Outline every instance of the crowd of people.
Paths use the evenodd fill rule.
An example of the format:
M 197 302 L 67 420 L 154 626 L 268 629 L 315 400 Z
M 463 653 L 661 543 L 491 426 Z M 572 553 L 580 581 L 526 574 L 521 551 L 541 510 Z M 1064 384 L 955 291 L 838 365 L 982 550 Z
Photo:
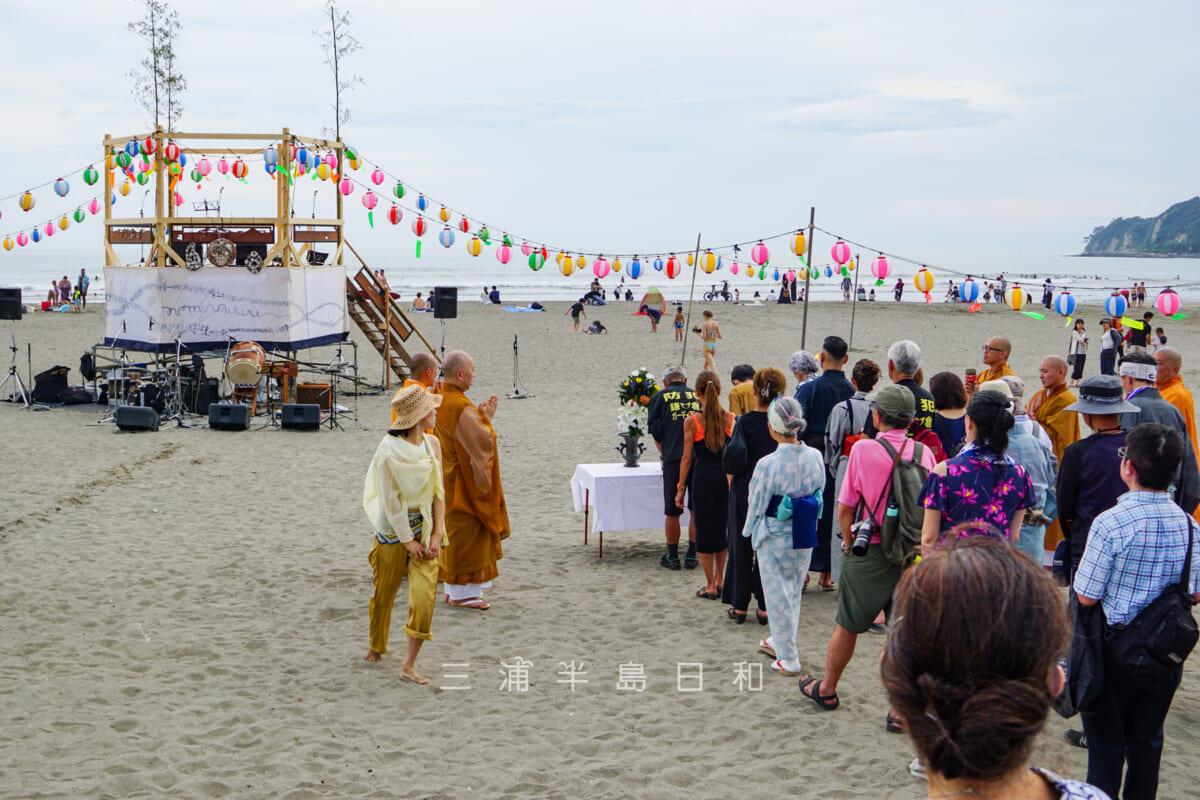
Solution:
M 74 284 L 66 274 L 58 281 L 52 280 L 47 296 L 41 303 L 41 311 L 85 311 L 87 306 L 87 298 L 91 280 L 85 269 L 81 269 Z
M 1026 399 L 1026 382 L 1010 367 L 1011 342 L 995 336 L 982 345 L 982 370 L 938 371 L 925 383 L 921 349 L 914 341 L 896 341 L 879 364 L 865 357 L 850 366 L 846 341 L 830 335 L 816 355 L 799 351 L 788 362 L 796 387 L 776 367 L 735 366 L 726 407 L 711 359 L 690 388 L 683 367 L 670 367 L 649 409 L 649 426 L 662 457 L 666 548 L 659 565 L 670 570 L 703 568 L 705 580 L 696 597 L 721 601 L 734 624 L 746 623 L 752 597 L 757 621 L 771 630 L 757 645 L 780 675 L 799 678 L 799 692 L 824 711 L 839 708 L 843 676 L 861 634 L 888 633 L 882 673 L 891 706 L 884 719 L 888 731 L 909 733 L 918 754 L 909 769 L 929 782 L 931 796 L 974 795 L 1100 798 L 1127 798 L 1154 797 L 1165 720 L 1183 665 L 1166 682 L 1141 680 L 1112 659 L 1098 696 L 1082 708 L 1083 731 L 1068 731 L 1067 741 L 1088 749 L 1087 785 L 1027 767 L 1033 739 L 1067 682 L 1061 669 L 1074 613 L 1099 604 L 1113 637 L 1185 576 L 1191 602 L 1200 602 L 1200 549 L 1188 545 L 1200 490 L 1193 398 L 1179 377 L 1181 354 L 1145 336 L 1127 344 L 1110 371 L 1084 378 L 1080 359 L 1049 355 L 1038 366 L 1039 389 Z M 797 642 L 801 600 L 814 572 L 818 590 L 838 592 L 835 625 L 828 641 Z M 1053 583 L 1051 571 L 1073 589 L 1071 606 Z M 822 672 L 801 669 L 804 654 L 825 664 Z M 691 511 L 685 551 L 680 521 L 685 507 Z

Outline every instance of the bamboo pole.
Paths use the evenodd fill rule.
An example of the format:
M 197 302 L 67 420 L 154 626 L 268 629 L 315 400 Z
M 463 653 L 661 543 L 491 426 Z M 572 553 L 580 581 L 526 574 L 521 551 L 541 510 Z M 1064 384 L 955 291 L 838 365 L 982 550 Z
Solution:
M 861 270 L 860 255 L 856 253 L 854 257 L 855 272 L 854 285 L 854 289 L 852 293 L 852 303 L 853 301 L 848 347 L 848 351 L 852 349 L 854 332 L 855 318 L 855 314 L 857 306 L 857 294 L 859 270 Z
M 155 220 L 155 237 L 156 243 L 160 243 L 165 235 L 166 227 L 163 222 L 164 211 L 165 143 L 162 127 L 157 125 L 154 136 L 156 150 L 155 155 L 155 185 L 156 189 Z M 164 267 L 164 253 L 160 246 L 157 251 L 155 258 L 155 266 Z
M 104 176 L 104 198 L 103 202 L 105 223 L 104 230 L 104 238 L 106 253 L 106 266 L 117 266 L 117 260 L 109 238 L 109 223 L 112 218 L 112 205 L 111 201 L 113 188 L 112 173 L 108 163 L 109 149 L 108 141 L 110 137 L 106 134 L 103 149 L 102 167 Z
M 806 351 L 806 344 L 807 322 L 810 293 L 810 278 L 813 267 L 812 262 L 813 238 L 813 234 L 815 226 L 815 207 L 810 207 L 810 219 L 807 254 L 807 267 L 805 271 L 805 290 L 803 306 L 802 333 L 801 349 Z
M 688 335 L 691 331 L 690 326 L 690 321 L 696 276 L 696 272 L 698 267 L 701 238 L 701 234 L 698 232 L 696 247 L 694 252 L 692 261 L 693 271 L 691 285 L 688 302 L 688 310 L 685 325 L 683 344 L 681 351 L 680 366 L 684 365 L 686 357 L 686 345 L 688 341 Z

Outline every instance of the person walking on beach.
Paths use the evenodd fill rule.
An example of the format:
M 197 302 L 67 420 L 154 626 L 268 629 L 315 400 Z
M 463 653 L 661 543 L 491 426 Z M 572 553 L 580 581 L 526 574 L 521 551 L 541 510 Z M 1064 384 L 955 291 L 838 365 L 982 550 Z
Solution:
M 1152 312 L 1147 311 L 1143 316 L 1142 326 L 1138 327 L 1131 325 L 1126 337 L 1129 344 L 1129 351 L 1135 353 L 1145 353 L 1149 344 L 1149 340 L 1152 333 L 1152 329 L 1150 323 L 1154 316 Z
M 675 341 L 680 342 L 684 341 L 685 335 L 684 327 L 685 325 L 685 318 L 683 313 L 683 309 L 681 305 L 677 305 L 673 321 L 673 325 L 675 336 Z
M 716 371 L 715 363 L 716 341 L 723 338 L 719 325 L 713 318 L 713 312 L 706 308 L 703 313 L 704 320 L 697 332 L 703 343 L 704 370 Z
M 652 397 L 647 410 L 647 425 L 662 459 L 662 473 L 665 521 L 664 525 L 667 551 L 660 560 L 660 566 L 672 570 L 682 569 L 677 547 L 681 536 L 680 523 L 682 509 L 675 504 L 677 488 L 681 478 L 680 466 L 683 454 L 684 424 L 687 417 L 701 408 L 695 393 L 687 386 L 687 377 L 683 367 L 673 366 L 664 371 L 662 390 Z M 692 570 L 697 566 L 695 518 L 690 521 L 688 531 L 689 545 L 682 565 Z
M 903 279 L 898 278 L 893 290 L 894 296 L 894 300 L 898 302 L 901 300 L 904 289 L 904 283 Z
M 392 608 L 402 581 L 407 575 L 409 586 L 408 618 L 405 625 L 406 647 L 401 675 L 404 679 L 423 686 L 430 681 L 415 670 L 415 661 L 423 643 L 431 639 L 431 622 L 435 604 L 439 557 L 445 536 L 445 495 L 443 485 L 441 447 L 437 438 L 423 431 L 434 424 L 442 398 L 413 385 L 402 390 L 392 402 L 394 421 L 375 452 L 364 482 L 363 507 L 376 532 L 368 560 L 372 568 L 374 591 L 369 603 L 370 641 L 365 661 L 378 662 L 387 651 Z
M 80 297 L 82 310 L 86 311 L 88 289 L 90 285 L 90 279 L 86 274 L 86 269 L 81 268 L 80 274 L 76 284 Z
M 731 372 L 731 388 L 729 394 L 729 410 L 735 417 L 739 417 L 755 408 L 755 403 L 753 381 L 756 370 L 750 364 L 740 364 L 735 366 Z
M 843 302 L 850 302 L 853 285 L 851 280 L 848 276 L 844 276 L 841 282 L 841 287 L 843 295 Z
M 1100 321 L 1102 332 L 1100 358 L 1100 374 L 1107 375 L 1114 375 L 1120 337 L 1112 327 L 1112 323 L 1107 317 Z
M 501 543 L 510 536 L 510 526 L 498 462 L 497 439 L 492 420 L 498 408 L 498 398 L 494 394 L 476 407 L 464 393 L 471 388 L 475 374 L 474 360 L 464 351 L 452 351 L 443 360 L 443 401 L 438 409 L 436 431 L 443 453 L 443 470 L 446 499 L 446 531 L 451 546 L 441 553 L 440 573 L 450 605 L 480 610 L 490 606 L 483 598 L 483 590 L 491 587 L 498 574 L 497 563 L 503 556 Z
M 1068 361 L 1073 366 L 1070 387 L 1077 389 L 1082 378 L 1087 354 L 1088 335 L 1085 330 L 1085 322 L 1080 318 L 1075 320 L 1068 349 Z
M 580 314 L 584 319 L 588 318 L 584 310 L 583 297 L 578 301 L 571 305 L 567 312 L 564 312 L 564 315 L 570 314 L 574 324 L 574 332 L 579 332 Z

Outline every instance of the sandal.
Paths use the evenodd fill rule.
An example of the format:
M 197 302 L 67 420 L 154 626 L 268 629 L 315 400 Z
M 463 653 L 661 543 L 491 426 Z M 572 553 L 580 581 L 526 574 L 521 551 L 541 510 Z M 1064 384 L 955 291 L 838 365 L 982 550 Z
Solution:
M 450 601 L 450 605 L 457 607 L 475 610 L 487 610 L 490 606 L 481 596 L 460 601 Z
M 800 673 L 792 671 L 786 669 L 780 660 L 776 660 L 772 664 L 770 668 L 785 677 L 797 677 Z
M 730 607 L 727 611 L 728 618 L 738 624 L 745 624 L 747 617 L 747 612 L 743 611 L 739 614 L 736 608 Z
M 836 692 L 830 695 L 820 695 L 820 686 L 822 680 L 809 676 L 800 679 L 799 686 L 800 692 L 805 696 L 811 699 L 820 709 L 829 711 L 837 709 L 840 704 L 840 700 L 837 695 Z M 811 691 L 807 688 L 811 686 Z
M 769 624 L 769 618 L 767 613 L 761 609 L 756 610 L 756 617 L 759 624 L 764 626 Z
M 706 588 L 702 588 L 696 592 L 695 596 L 699 598 L 709 599 L 714 600 L 719 599 L 720 595 L 719 592 L 709 592 Z
M 886 717 L 885 730 L 890 733 L 904 733 L 904 720 L 898 717 L 889 712 Z
M 776 658 L 776 651 L 770 643 L 769 638 L 760 641 L 758 649 L 761 652 L 774 658 Z

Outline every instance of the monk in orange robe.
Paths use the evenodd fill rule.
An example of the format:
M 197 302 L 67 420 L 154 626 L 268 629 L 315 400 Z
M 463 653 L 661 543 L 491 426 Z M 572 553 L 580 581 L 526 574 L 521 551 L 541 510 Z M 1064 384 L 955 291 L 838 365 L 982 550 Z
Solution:
M 1194 449 L 1200 460 L 1200 443 L 1197 442 L 1194 399 L 1190 391 L 1185 387 L 1179 374 L 1182 364 L 1181 354 L 1172 347 L 1160 347 L 1153 353 L 1157 366 L 1156 388 L 1166 401 L 1179 410 L 1182 415 Z M 1200 521 L 1200 506 L 1193 513 L 1195 520 Z
M 498 399 L 494 394 L 477 407 L 465 396 L 474 379 L 474 362 L 466 352 L 455 351 L 446 355 L 443 365 L 442 405 L 438 408 L 436 433 L 442 446 L 445 494 L 447 546 L 441 551 L 439 577 L 444 581 L 448 600 L 452 605 L 479 610 L 490 607 L 483 599 L 483 592 L 498 575 L 497 562 L 503 556 L 501 542 L 510 536 L 510 526 L 499 470 L 496 435 L 491 421 L 498 407 Z
M 988 381 L 1001 379 L 1005 376 L 1017 376 L 1008 364 L 1008 359 L 1011 354 L 1012 346 L 1010 341 L 1002 337 L 991 337 L 983 347 L 983 362 L 988 368 L 978 374 L 975 384 L 967 388 L 972 395 L 975 387 Z
M 438 368 L 436 360 L 432 354 L 419 352 L 414 355 L 409 362 L 410 374 L 401 387 L 394 395 L 393 402 L 406 387 L 413 385 L 420 385 L 428 391 L 434 394 L 440 394 L 437 384 L 437 378 Z M 395 423 L 396 414 L 393 410 L 391 422 Z M 426 432 L 433 434 L 432 430 Z
M 1025 412 L 1034 418 L 1048 434 L 1057 463 L 1061 464 L 1065 449 L 1080 438 L 1079 415 L 1065 409 L 1078 399 L 1070 392 L 1066 381 L 1068 366 L 1065 360 L 1055 355 L 1043 360 L 1039 368 L 1039 377 L 1043 388 L 1037 391 L 1025 405 Z M 1047 526 L 1044 547 L 1051 551 L 1064 536 L 1057 520 Z

